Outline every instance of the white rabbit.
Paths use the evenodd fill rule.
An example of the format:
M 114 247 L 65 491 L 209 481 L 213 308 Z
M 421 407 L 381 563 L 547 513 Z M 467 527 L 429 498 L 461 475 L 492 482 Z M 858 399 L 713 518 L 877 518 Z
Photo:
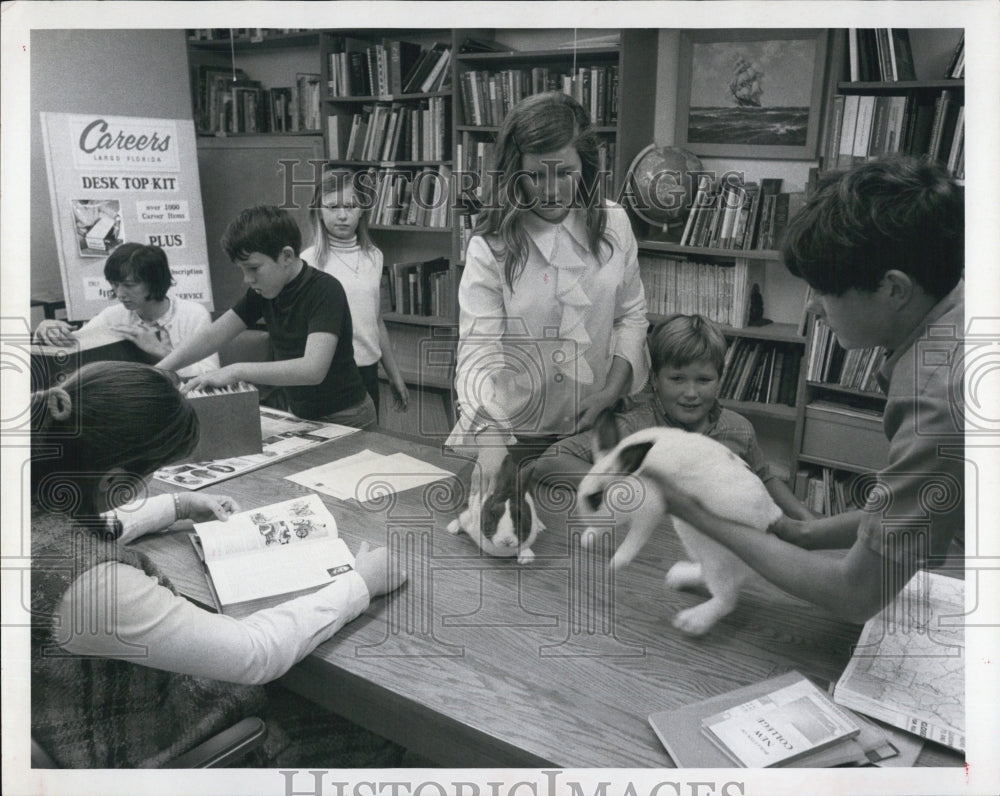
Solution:
M 592 516 L 602 509 L 607 488 L 629 474 L 641 480 L 645 499 L 632 515 L 629 531 L 610 562 L 613 568 L 623 567 L 635 557 L 670 510 L 659 488 L 646 474 L 652 472 L 678 490 L 692 497 L 713 515 L 747 526 L 747 533 L 762 533 L 783 515 L 760 480 L 739 457 L 722 444 L 706 436 L 675 428 L 655 427 L 633 433 L 609 450 L 617 436 L 613 418 L 607 413 L 598 419 L 597 437 L 600 450 L 593 467 L 580 484 L 577 499 L 580 516 Z M 678 613 L 673 624 L 690 635 L 701 635 L 735 608 L 741 587 L 751 570 L 739 557 L 680 518 L 672 516 L 673 525 L 691 561 L 677 561 L 665 576 L 666 585 L 677 590 L 704 585 L 712 595 L 708 601 Z M 596 535 L 592 527 L 584 533 L 582 544 L 589 547 Z

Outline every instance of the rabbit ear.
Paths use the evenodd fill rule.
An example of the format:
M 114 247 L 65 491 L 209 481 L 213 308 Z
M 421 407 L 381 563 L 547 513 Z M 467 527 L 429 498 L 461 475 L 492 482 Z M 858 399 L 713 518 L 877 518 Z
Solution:
M 619 443 L 619 433 L 612 409 L 605 408 L 597 415 L 591 433 L 591 439 L 595 462 Z
M 627 474 L 632 474 L 636 472 L 643 463 L 648 453 L 653 446 L 653 442 L 642 442 L 626 446 L 619 452 L 618 459 L 620 472 Z

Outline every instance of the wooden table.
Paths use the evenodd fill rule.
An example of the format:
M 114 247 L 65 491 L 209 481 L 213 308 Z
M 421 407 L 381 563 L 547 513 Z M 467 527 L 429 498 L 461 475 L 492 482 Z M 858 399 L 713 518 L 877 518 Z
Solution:
M 296 666 L 282 680 L 291 689 L 443 765 L 453 767 L 661 767 L 673 765 L 646 720 L 651 712 L 676 707 L 794 669 L 827 682 L 840 676 L 860 630 L 761 581 L 754 582 L 737 609 L 702 639 L 688 638 L 670 625 L 675 612 L 705 599 L 702 595 L 673 592 L 663 586 L 663 575 L 682 552 L 674 534 L 659 534 L 630 566 L 613 577 L 606 567 L 607 551 L 583 552 L 578 541 L 582 526 L 572 517 L 544 532 L 533 549 L 538 557 L 529 565 L 483 556 L 467 536 L 452 537 L 445 529 L 465 498 L 457 478 L 366 504 L 323 497 L 352 550 L 363 540 L 397 550 L 410 578 L 398 592 L 374 600 L 365 613 Z M 367 448 L 384 454 L 403 452 L 458 473 L 466 463 L 432 448 L 381 434 L 361 432 L 208 489 L 233 496 L 245 510 L 308 492 L 284 476 Z M 185 593 L 207 594 L 202 569 L 183 535 L 174 532 L 137 544 L 151 554 Z M 960 756 L 928 744 L 919 762 L 931 765 L 958 765 Z M 166 485 L 152 481 L 153 492 L 167 492 Z

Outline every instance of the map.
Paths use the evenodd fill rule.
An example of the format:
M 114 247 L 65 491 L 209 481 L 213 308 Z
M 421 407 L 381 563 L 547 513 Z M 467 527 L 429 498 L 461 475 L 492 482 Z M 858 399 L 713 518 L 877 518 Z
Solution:
M 834 702 L 960 751 L 965 747 L 965 728 L 964 584 L 962 580 L 919 570 L 890 605 L 866 623 L 852 658 L 834 689 Z

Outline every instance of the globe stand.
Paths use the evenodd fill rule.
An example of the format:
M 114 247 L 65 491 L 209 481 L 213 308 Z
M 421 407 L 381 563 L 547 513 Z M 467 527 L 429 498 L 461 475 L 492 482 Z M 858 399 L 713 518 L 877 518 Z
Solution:
M 674 243 L 679 244 L 682 236 L 685 225 L 684 221 L 669 224 L 653 223 L 646 219 L 641 219 L 646 227 L 645 240 L 652 242 Z

